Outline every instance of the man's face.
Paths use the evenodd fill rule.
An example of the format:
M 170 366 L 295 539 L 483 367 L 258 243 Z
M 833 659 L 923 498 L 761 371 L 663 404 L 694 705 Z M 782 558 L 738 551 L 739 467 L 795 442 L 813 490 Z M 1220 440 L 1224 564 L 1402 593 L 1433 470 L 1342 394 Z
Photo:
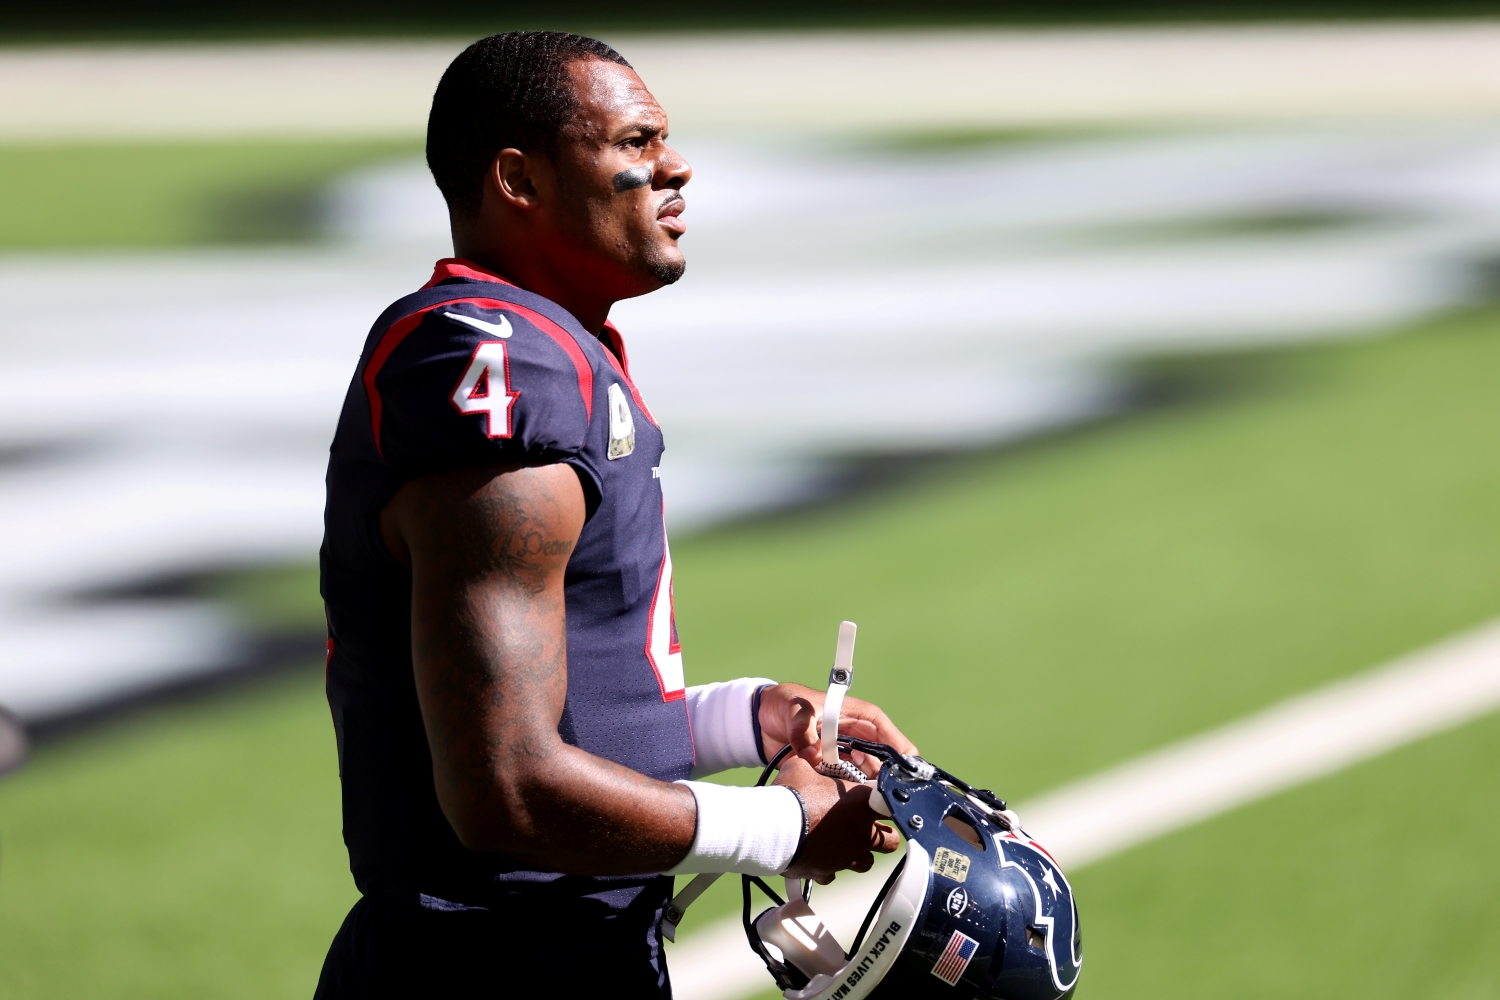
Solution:
M 668 117 L 633 70 L 605 60 L 588 59 L 570 63 L 569 70 L 581 108 L 561 137 L 557 168 L 560 201 L 559 220 L 588 261 L 581 261 L 621 298 L 640 295 L 677 280 L 686 267 L 678 242 L 686 227 L 679 216 L 686 206 L 680 190 L 691 177 L 691 167 L 665 142 Z

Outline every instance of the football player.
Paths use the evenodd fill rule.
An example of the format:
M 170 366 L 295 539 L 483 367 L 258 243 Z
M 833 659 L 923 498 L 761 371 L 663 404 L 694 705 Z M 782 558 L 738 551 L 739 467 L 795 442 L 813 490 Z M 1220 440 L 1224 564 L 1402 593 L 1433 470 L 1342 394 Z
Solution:
M 318 983 L 317 997 L 670 996 L 659 925 L 677 873 L 734 872 L 829 879 L 840 869 L 864 870 L 899 841 L 870 808 L 868 791 L 815 773 L 822 693 L 760 677 L 687 688 L 673 613 L 672 574 L 658 474 L 664 438 L 632 380 L 622 335 L 607 322 L 611 304 L 678 280 L 688 164 L 666 143 L 667 117 L 629 64 L 604 43 L 559 32 L 509 32 L 477 41 L 453 61 L 436 89 L 428 124 L 427 161 L 450 209 L 455 258 L 440 261 L 428 285 L 395 303 L 374 323 L 351 382 L 331 450 L 321 568 L 329 626 L 327 682 L 340 762 L 345 840 L 360 898 L 336 935 Z M 772 787 L 740 789 L 690 780 L 735 766 L 758 766 L 787 743 L 796 750 Z M 846 700 L 841 731 L 911 751 L 911 744 L 873 704 Z

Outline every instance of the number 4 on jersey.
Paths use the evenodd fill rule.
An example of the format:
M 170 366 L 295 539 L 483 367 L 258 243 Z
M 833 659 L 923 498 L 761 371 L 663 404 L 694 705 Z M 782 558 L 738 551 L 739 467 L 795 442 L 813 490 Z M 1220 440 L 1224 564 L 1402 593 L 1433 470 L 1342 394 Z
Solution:
M 451 402 L 461 414 L 484 414 L 486 419 L 485 432 L 489 438 L 508 438 L 512 437 L 511 408 L 519 393 L 511 391 L 506 341 L 482 341 L 475 348 L 467 368 L 452 392 Z
M 646 654 L 658 678 L 664 702 L 685 699 L 685 678 L 680 644 L 677 635 L 672 587 L 672 563 L 663 523 L 663 557 L 656 589 L 653 595 L 647 626 Z

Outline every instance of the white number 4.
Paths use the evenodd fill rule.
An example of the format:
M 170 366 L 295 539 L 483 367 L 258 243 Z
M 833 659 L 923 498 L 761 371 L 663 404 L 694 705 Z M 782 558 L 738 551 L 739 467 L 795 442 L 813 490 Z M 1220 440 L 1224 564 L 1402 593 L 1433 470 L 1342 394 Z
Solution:
M 674 601 L 672 590 L 672 563 L 663 524 L 663 558 L 647 624 L 646 654 L 657 676 L 665 703 L 685 698 L 685 679 L 681 649 L 676 630 Z
M 519 393 L 511 391 L 507 350 L 505 340 L 481 341 L 475 348 L 467 368 L 452 393 L 451 402 L 461 414 L 484 414 L 486 418 L 485 432 L 489 438 L 511 438 L 511 409 Z

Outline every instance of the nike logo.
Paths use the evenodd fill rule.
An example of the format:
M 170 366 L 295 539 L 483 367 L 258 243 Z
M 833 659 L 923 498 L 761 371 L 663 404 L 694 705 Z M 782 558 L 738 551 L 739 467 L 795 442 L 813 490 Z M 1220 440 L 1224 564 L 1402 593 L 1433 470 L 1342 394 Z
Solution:
M 487 322 L 471 316 L 444 311 L 443 315 L 451 319 L 461 322 L 490 335 L 504 339 L 510 337 L 513 332 L 509 319 L 502 314 L 499 324 Z

